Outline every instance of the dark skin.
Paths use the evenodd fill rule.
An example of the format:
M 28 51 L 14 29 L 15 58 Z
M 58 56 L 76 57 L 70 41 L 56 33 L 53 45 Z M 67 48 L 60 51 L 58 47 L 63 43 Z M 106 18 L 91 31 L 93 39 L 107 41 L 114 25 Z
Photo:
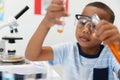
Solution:
M 90 16 L 94 15 L 95 13 L 100 17 L 101 21 L 96 26 L 96 28 L 94 32 L 91 32 L 89 28 L 89 27 L 84 28 L 80 28 L 80 26 L 78 23 L 76 30 L 76 38 L 81 46 L 82 51 L 90 55 L 94 55 L 98 53 L 100 49 L 99 50 L 101 42 L 102 42 L 106 45 L 112 43 L 118 44 L 117 45 L 120 50 L 120 34 L 116 26 L 109 22 L 109 15 L 103 10 L 92 6 L 88 6 L 86 7 L 85 7 L 82 13 L 82 14 Z M 58 19 L 61 17 L 67 17 L 68 15 L 65 10 L 63 2 L 63 0 L 52 0 L 52 2 L 49 7 L 47 13 L 42 21 L 35 32 L 30 40 L 26 49 L 25 55 L 27 59 L 34 61 L 51 60 L 53 59 L 53 51 L 51 47 L 49 46 L 43 46 L 43 42 L 44 42 L 46 35 L 47 37 L 48 32 L 52 26 L 56 24 L 59 25 L 63 25 L 64 23 Z M 120 75 L 120 71 L 119 69 L 119 73 Z M 117 36 L 114 36 L 115 35 Z
M 112 34 L 118 34 L 119 36 L 119 33 L 116 27 L 112 24 L 111 24 L 107 21 L 105 20 L 109 20 L 109 18 L 110 16 L 103 10 L 96 7 L 90 6 L 86 6 L 88 7 L 85 7 L 82 13 L 84 15 L 91 16 L 95 14 L 96 14 L 100 17 L 101 21 L 96 27 L 96 31 L 92 32 L 90 29 L 90 27 L 84 27 L 86 28 L 80 27 L 82 26 L 78 23 L 76 31 L 76 37 L 78 41 L 81 46 L 81 48 L 85 53 L 93 55 L 98 53 L 99 51 L 100 45 L 103 40 L 104 44 L 108 44 L 112 42 L 108 42 L 108 39 L 112 38 L 110 37 L 114 35 Z M 82 37 L 88 39 L 89 41 L 82 40 Z M 110 24 L 110 28 L 109 26 Z M 109 38 L 107 39 L 105 38 Z

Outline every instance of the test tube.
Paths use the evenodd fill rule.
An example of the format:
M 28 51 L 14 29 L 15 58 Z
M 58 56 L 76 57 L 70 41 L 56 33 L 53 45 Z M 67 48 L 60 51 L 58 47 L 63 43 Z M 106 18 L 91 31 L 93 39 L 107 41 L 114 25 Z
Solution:
M 110 44 L 108 45 L 112 52 L 119 64 L 120 62 L 120 52 L 115 44 L 111 43 L 113 44 Z
M 112 52 L 114 56 L 120 65 L 120 52 L 117 47 L 113 42 L 112 44 L 108 44 L 108 46 Z M 96 23 L 99 23 L 100 20 L 98 16 L 95 14 L 92 18 L 93 20 L 92 21 Z
M 57 25 L 57 31 L 58 33 L 62 33 L 64 29 L 64 24 L 63 26 L 59 25 L 58 27 Z M 64 6 L 67 13 L 68 11 L 68 0 L 62 0 L 64 1 Z M 63 17 L 62 16 L 61 21 L 65 22 L 65 18 Z
M 64 25 L 58 25 L 57 27 L 57 31 L 58 33 L 62 33 L 64 29 Z M 64 21 L 64 18 L 62 16 L 61 20 Z

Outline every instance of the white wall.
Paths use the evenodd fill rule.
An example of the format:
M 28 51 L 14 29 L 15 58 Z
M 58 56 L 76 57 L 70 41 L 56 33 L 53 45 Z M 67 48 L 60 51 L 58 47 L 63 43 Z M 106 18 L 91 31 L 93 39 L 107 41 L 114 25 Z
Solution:
M 23 40 L 16 41 L 15 47 L 17 51 L 17 55 L 18 54 L 24 55 L 25 49 L 29 40 L 36 29 L 40 22 L 44 16 L 45 15 L 34 15 L 34 0 L 4 0 L 5 2 L 5 15 L 4 19 L 7 20 L 9 16 L 10 17 L 15 16 L 17 13 L 27 5 L 31 8 L 22 16 L 18 19 L 19 26 L 18 27 L 19 32 L 17 36 L 21 37 L 22 35 L 23 39 Z M 57 33 L 56 30 L 57 27 L 53 27 L 50 31 L 44 43 L 44 45 L 50 45 L 60 42 L 71 41 L 75 40 L 74 32 L 75 30 L 75 24 L 74 26 L 75 19 L 74 14 L 79 13 L 81 13 L 81 11 L 83 7 L 84 6 L 88 3 L 92 1 L 97 1 L 95 0 L 69 0 L 69 11 L 70 17 L 69 17 L 65 19 L 66 25 L 64 29 L 64 32 L 61 34 Z M 116 18 L 115 23 L 118 27 L 119 29 L 120 23 L 118 23 L 120 20 L 120 15 L 119 15 L 120 13 L 118 9 L 119 9 L 120 5 L 119 6 L 120 0 L 96 0 L 98 1 L 102 1 L 108 4 L 114 11 L 116 15 Z M 7 28 L 2 29 L 0 32 L 0 37 L 5 36 L 5 35 L 8 36 L 9 34 L 9 28 L 5 27 Z

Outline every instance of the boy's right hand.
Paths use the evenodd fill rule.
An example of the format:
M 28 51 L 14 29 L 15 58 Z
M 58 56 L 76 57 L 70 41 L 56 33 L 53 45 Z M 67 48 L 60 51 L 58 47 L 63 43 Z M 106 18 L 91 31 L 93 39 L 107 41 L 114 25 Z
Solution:
M 52 0 L 52 1 L 49 7 L 48 8 L 47 12 L 43 21 L 45 21 L 45 22 L 49 28 L 52 26 L 56 24 L 59 25 L 64 25 L 64 22 L 60 21 L 61 16 L 62 17 L 64 17 L 68 16 L 68 15 L 65 9 L 64 4 L 65 6 L 64 0 Z

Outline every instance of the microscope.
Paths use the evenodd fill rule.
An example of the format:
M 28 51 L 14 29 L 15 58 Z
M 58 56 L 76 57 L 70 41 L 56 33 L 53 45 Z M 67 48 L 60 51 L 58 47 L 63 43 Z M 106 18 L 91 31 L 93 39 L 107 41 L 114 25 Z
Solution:
M 10 60 L 10 62 L 16 60 L 14 59 L 18 59 L 16 56 L 16 49 L 14 49 L 15 47 L 14 48 L 16 41 L 16 40 L 20 40 L 24 39 L 21 37 L 17 37 L 12 34 L 17 34 L 18 32 L 17 25 L 18 27 L 17 19 L 26 12 L 29 8 L 28 6 L 24 6 L 26 7 L 22 9 L 15 17 L 11 17 L 7 22 L 4 22 L 0 24 L 0 29 L 2 29 L 6 27 L 9 27 L 10 29 L 10 34 L 14 36 L 11 36 L 7 37 L 9 36 L 3 37 L 2 38 L 3 41 L 8 41 L 8 43 L 11 48 L 12 49 L 9 49 L 5 51 L 5 49 L 1 48 L 0 49 L 1 57 L 1 61 L 5 62 L 3 61 L 7 62 L 5 61 L 9 62 Z

